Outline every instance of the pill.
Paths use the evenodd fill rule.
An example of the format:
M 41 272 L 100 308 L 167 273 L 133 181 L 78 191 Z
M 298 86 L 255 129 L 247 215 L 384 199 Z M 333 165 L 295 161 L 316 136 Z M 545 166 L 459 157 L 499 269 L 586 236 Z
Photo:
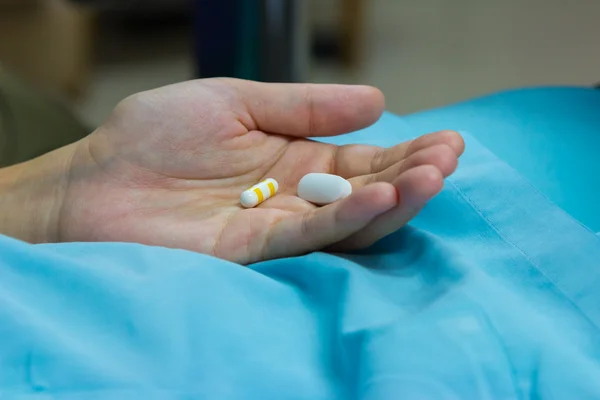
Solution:
M 246 208 L 251 208 L 256 206 L 277 193 L 278 189 L 278 185 L 277 181 L 271 178 L 268 178 L 253 186 L 248 189 L 241 194 L 240 199 L 241 205 Z
M 325 205 L 349 196 L 352 192 L 352 186 L 350 182 L 340 176 L 322 173 L 310 173 L 301 178 L 298 184 L 297 191 L 298 197 L 317 205 Z

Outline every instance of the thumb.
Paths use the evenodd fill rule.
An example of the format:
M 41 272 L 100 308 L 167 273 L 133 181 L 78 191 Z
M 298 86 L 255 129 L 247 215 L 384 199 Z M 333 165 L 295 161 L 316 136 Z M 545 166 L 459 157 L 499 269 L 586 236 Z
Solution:
M 375 87 L 355 85 L 266 83 L 231 79 L 226 81 L 234 87 L 256 129 L 271 133 L 301 137 L 331 136 L 350 132 L 369 126 L 378 120 L 384 110 L 385 102 L 383 94 Z

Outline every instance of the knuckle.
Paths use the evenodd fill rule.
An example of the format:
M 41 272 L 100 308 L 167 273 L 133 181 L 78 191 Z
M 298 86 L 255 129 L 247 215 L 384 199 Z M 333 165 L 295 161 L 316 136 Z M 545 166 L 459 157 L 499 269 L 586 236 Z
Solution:
M 307 212 L 302 215 L 300 225 L 300 233 L 302 238 L 306 240 L 310 238 L 311 234 L 311 226 L 312 214 L 311 212 Z
M 314 118 L 315 114 L 314 96 L 313 89 L 312 85 L 308 84 L 305 87 L 305 100 L 307 107 L 307 130 L 310 137 L 315 136 L 317 131 L 316 123 Z
M 384 162 L 386 153 L 386 149 L 384 148 L 379 148 L 374 155 L 371 161 L 371 172 L 377 172 L 381 170 Z

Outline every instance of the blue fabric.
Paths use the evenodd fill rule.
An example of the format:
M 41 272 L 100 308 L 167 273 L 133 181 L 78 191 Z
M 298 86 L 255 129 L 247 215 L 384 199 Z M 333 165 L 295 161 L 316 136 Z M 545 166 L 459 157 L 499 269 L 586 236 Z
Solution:
M 600 154 L 600 91 L 587 88 L 553 87 L 512 90 L 438 109 L 430 110 L 408 116 L 403 120 L 416 132 L 426 132 L 444 129 L 466 130 L 473 133 L 477 140 L 520 173 L 559 206 L 595 231 L 600 232 L 600 213 L 597 208 L 600 195 L 600 168 L 598 158 Z
M 0 399 L 8 399 L 388 399 L 488 399 L 527 398 L 588 399 L 600 397 L 600 269 L 600 238 L 549 200 L 517 172 L 476 141 L 483 131 L 465 132 L 467 148 L 458 171 L 412 224 L 366 250 L 355 254 L 314 254 L 260 263 L 247 268 L 196 253 L 130 244 L 85 244 L 29 245 L 0 236 Z M 406 120 L 387 113 L 376 126 L 353 134 L 326 140 L 339 143 L 368 143 L 391 145 L 419 134 Z

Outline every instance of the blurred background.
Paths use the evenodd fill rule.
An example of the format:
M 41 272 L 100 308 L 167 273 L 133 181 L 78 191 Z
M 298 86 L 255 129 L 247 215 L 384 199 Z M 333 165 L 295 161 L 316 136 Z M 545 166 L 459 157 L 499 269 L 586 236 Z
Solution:
M 163 85 L 197 77 L 230 76 L 267 81 L 298 81 L 372 84 L 384 90 L 389 111 L 404 113 L 435 107 L 508 88 L 543 85 L 575 85 L 592 86 L 600 82 L 600 0 L 306 0 L 0 0 L 0 165 L 28 158 L 81 136 L 102 122 L 118 101 L 130 94 Z

